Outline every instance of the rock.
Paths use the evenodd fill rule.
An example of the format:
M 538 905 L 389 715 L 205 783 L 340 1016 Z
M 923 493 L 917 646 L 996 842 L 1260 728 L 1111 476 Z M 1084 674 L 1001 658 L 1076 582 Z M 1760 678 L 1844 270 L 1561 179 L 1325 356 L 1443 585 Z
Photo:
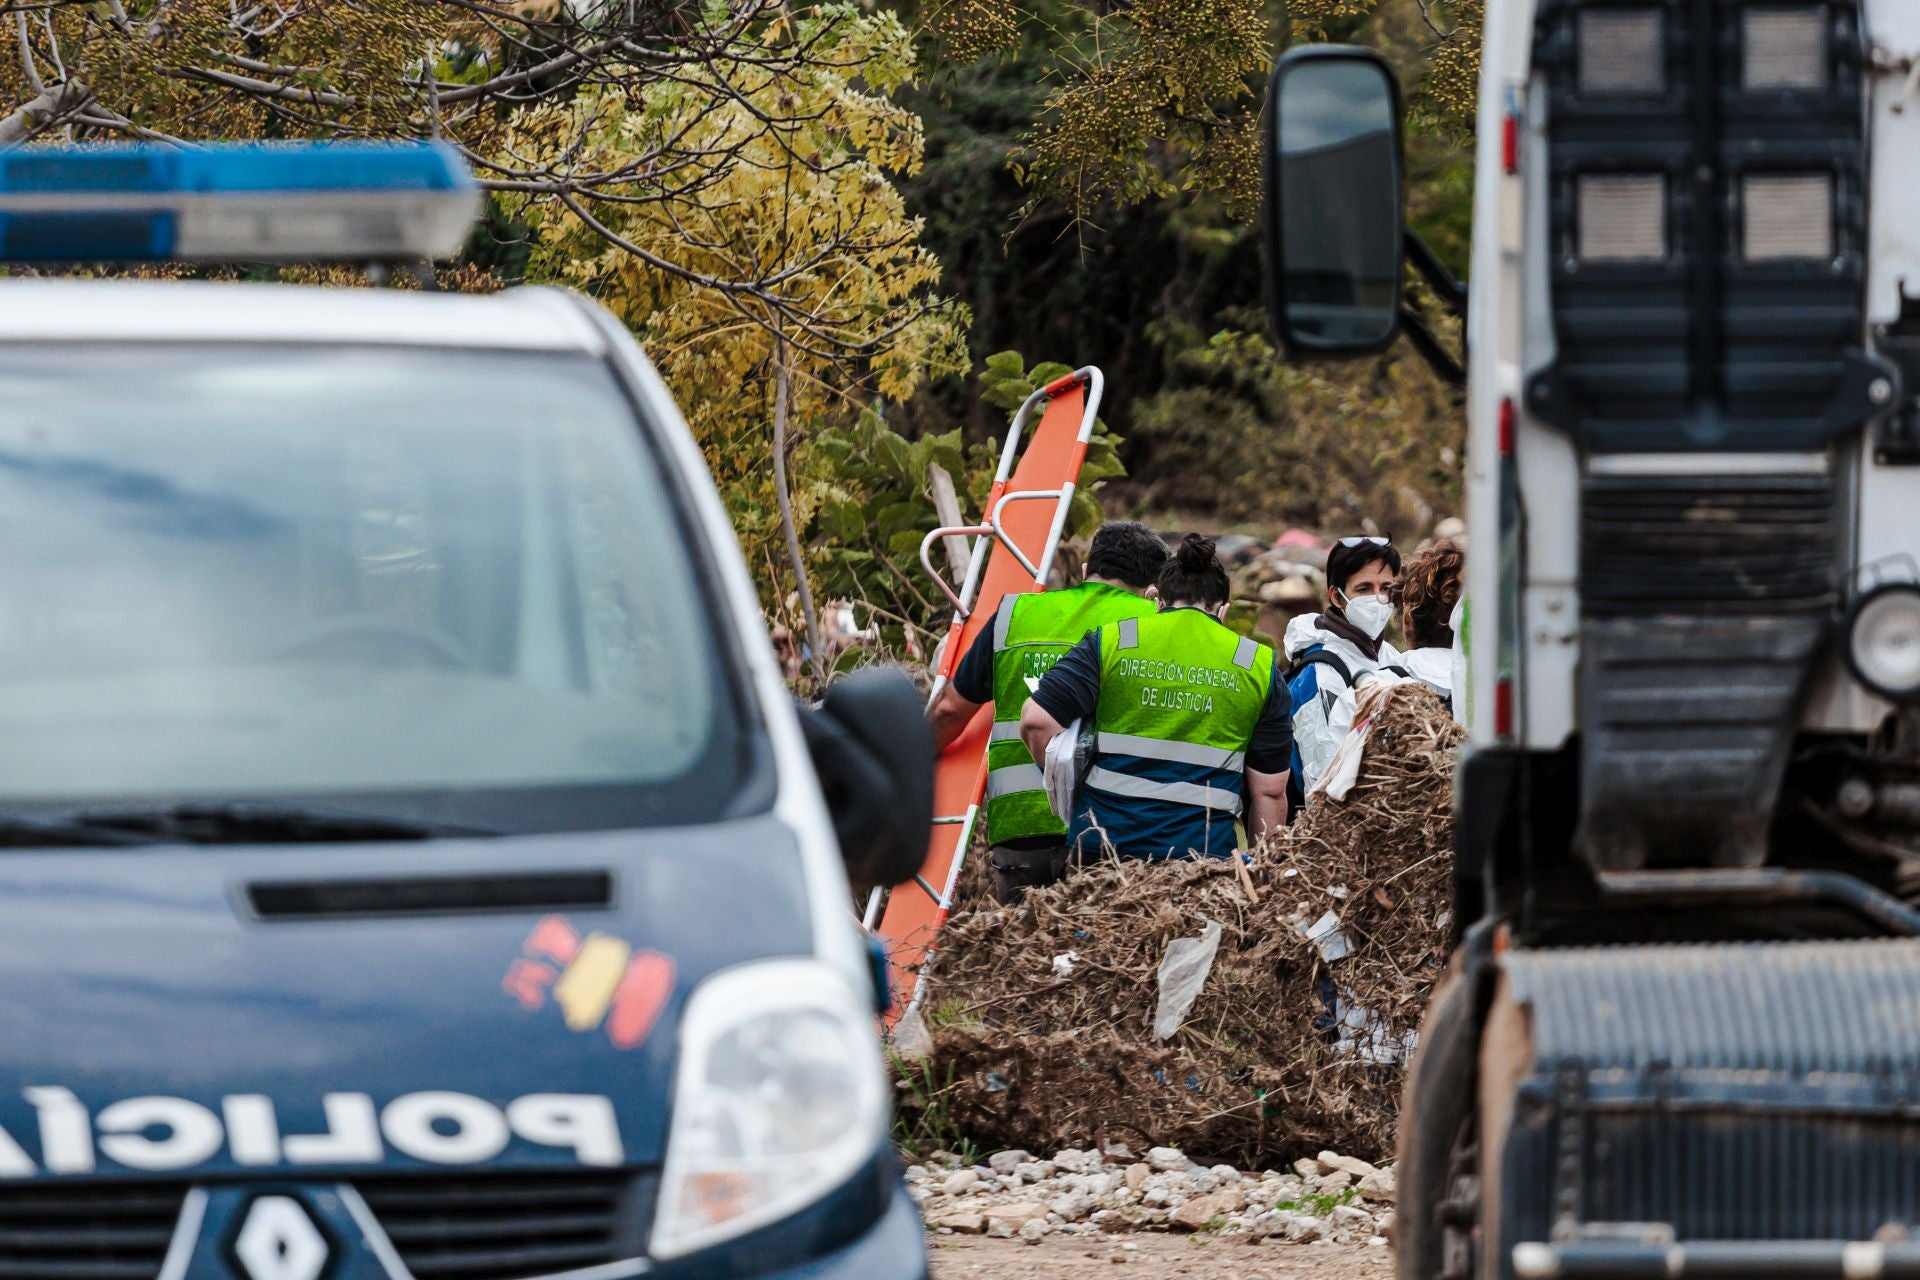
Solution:
M 924 1207 L 926 1203 L 934 1195 L 933 1191 L 926 1187 L 915 1185 L 907 1188 L 907 1193 L 916 1205 Z
M 1317 1184 L 1322 1191 L 1334 1191 L 1343 1190 L 1351 1186 L 1354 1180 L 1353 1175 L 1344 1171 L 1340 1171 L 1325 1175 L 1318 1179 Z
M 1434 526 L 1434 538 L 1439 539 L 1458 539 L 1466 533 L 1466 523 L 1458 517 L 1445 517 Z
M 1328 1222 L 1335 1227 L 1350 1228 L 1364 1227 L 1369 1235 L 1373 1232 L 1373 1218 L 1365 1210 L 1353 1205 L 1340 1205 L 1334 1207 L 1328 1215 Z
M 1296 1161 L 1293 1166 L 1294 1170 L 1303 1178 L 1311 1178 L 1318 1177 L 1321 1172 L 1317 1161 L 1305 1157 Z
M 1016 1228 L 1010 1223 L 1003 1221 L 990 1221 L 986 1233 L 990 1238 L 1001 1239 L 1010 1239 L 1015 1238 Z
M 907 1167 L 903 1175 L 909 1182 L 925 1180 L 929 1176 L 928 1171 L 923 1165 L 915 1164 Z
M 1312 581 L 1306 576 L 1299 574 L 1291 574 L 1274 580 L 1263 583 L 1256 594 L 1261 603 L 1280 605 L 1310 604 L 1318 600 L 1318 593 Z
M 1280 1211 L 1269 1209 L 1252 1217 L 1248 1223 L 1248 1229 L 1254 1238 L 1263 1238 L 1281 1233 L 1284 1229 L 1287 1215 Z
M 1386 1210 L 1376 1215 L 1376 1224 L 1381 1236 L 1391 1243 L 1394 1239 L 1396 1214 L 1395 1210 Z
M 978 1171 L 971 1169 L 961 1169 L 947 1175 L 941 1186 L 942 1192 L 950 1197 L 962 1195 L 976 1188 L 982 1182 Z
M 960 1213 L 948 1215 L 934 1219 L 934 1225 L 939 1228 L 962 1234 L 982 1234 L 986 1229 L 986 1219 L 980 1213 Z
M 1048 1223 L 1043 1219 L 1029 1219 L 1019 1226 L 1018 1234 L 1021 1239 L 1031 1245 L 1038 1245 L 1044 1236 L 1048 1234 L 1051 1229 Z
M 1075 1222 L 1087 1216 L 1092 1208 L 1092 1201 L 1082 1195 L 1070 1194 L 1057 1197 L 1047 1204 L 1050 1213 L 1058 1216 L 1065 1222 Z
M 1033 1158 L 1030 1153 L 1022 1150 L 1010 1150 L 996 1153 L 988 1159 L 988 1167 L 997 1175 L 1005 1176 L 1012 1173 L 1023 1163 L 1030 1162 Z
M 1173 1197 L 1169 1189 L 1164 1186 L 1148 1186 L 1141 1194 L 1142 1203 L 1153 1207 L 1164 1206 L 1170 1203 Z
M 1266 549 L 1265 544 L 1249 536 L 1240 534 L 1222 534 L 1216 540 L 1216 553 L 1224 565 L 1232 566 L 1243 563 Z
M 1328 1151 L 1321 1151 L 1318 1156 L 1317 1162 L 1324 1174 L 1344 1172 L 1356 1180 L 1378 1172 L 1377 1167 L 1365 1161 Z
M 1057 1170 L 1071 1174 L 1089 1173 L 1095 1169 L 1099 1163 L 1099 1158 L 1093 1153 L 1071 1148 L 1060 1151 L 1054 1155 L 1051 1162 Z
M 1032 1201 L 1020 1201 L 988 1207 L 984 1215 L 990 1227 L 1003 1222 L 1014 1228 L 1034 1219 L 1045 1219 L 1047 1212 L 1045 1206 Z
M 1326 1235 L 1325 1223 L 1308 1215 L 1294 1214 L 1288 1216 L 1284 1229 L 1285 1238 L 1295 1243 L 1308 1243 L 1322 1239 Z
M 1043 1166 L 1038 1162 L 1030 1160 L 1021 1163 L 1013 1170 L 1013 1179 L 1019 1183 L 1037 1183 L 1044 1180 L 1050 1171 L 1042 1172 Z
M 1224 1186 L 1239 1183 L 1243 1179 L 1240 1171 L 1229 1165 L 1221 1164 L 1212 1167 L 1208 1171 L 1215 1179 L 1218 1184 Z
M 1214 1220 L 1238 1212 L 1243 1206 L 1243 1196 L 1238 1190 L 1223 1190 L 1195 1197 L 1186 1201 L 1172 1212 L 1171 1221 L 1176 1225 L 1191 1230 L 1200 1230 Z
M 1373 1173 L 1362 1177 L 1356 1185 L 1363 1196 L 1391 1203 L 1395 1201 L 1397 1191 L 1394 1173 L 1391 1169 L 1378 1169 Z
M 1137 1163 L 1128 1167 L 1124 1175 L 1126 1186 L 1131 1190 L 1137 1193 L 1141 1190 L 1152 1171 L 1149 1165 L 1142 1163 Z
M 1164 1171 L 1186 1170 L 1190 1163 L 1181 1151 L 1175 1148 L 1155 1147 L 1149 1151 L 1147 1161 L 1153 1170 Z

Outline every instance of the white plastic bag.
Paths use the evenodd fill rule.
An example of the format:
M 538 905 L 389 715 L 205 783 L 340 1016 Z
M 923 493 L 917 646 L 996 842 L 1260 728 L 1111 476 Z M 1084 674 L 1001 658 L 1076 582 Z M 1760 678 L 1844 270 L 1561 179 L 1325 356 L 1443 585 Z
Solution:
M 1159 997 L 1154 1020 L 1154 1039 L 1164 1041 L 1177 1032 L 1198 995 L 1213 965 L 1223 931 L 1220 923 L 1207 919 L 1199 937 L 1176 939 L 1169 944 L 1158 971 Z
M 1071 822 L 1073 805 L 1079 782 L 1078 745 L 1083 730 L 1083 720 L 1077 719 L 1048 742 L 1043 763 L 1043 777 L 1051 811 L 1063 822 Z

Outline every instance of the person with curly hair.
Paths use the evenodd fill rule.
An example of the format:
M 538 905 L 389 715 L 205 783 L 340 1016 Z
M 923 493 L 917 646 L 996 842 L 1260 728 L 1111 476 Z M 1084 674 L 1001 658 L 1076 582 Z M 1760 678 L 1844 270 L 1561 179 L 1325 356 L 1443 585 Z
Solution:
M 1411 675 L 1453 704 L 1456 653 L 1455 634 L 1463 588 L 1464 550 L 1451 539 L 1443 539 L 1415 554 L 1405 565 L 1399 586 L 1401 626 L 1409 646 L 1400 659 Z

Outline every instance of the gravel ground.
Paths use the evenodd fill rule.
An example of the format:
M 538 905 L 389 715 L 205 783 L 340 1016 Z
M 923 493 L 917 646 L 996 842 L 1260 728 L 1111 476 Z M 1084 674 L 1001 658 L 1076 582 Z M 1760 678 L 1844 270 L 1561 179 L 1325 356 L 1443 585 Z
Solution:
M 1231 1238 L 1139 1233 L 1095 1243 L 1084 1240 L 1050 1240 L 1036 1247 L 1019 1240 L 958 1236 L 931 1236 L 932 1280 L 968 1280 L 972 1277 L 1003 1277 L 1007 1280 L 1062 1280 L 1100 1274 L 1158 1280 L 1162 1277 L 1195 1277 L 1204 1280 L 1392 1280 L 1391 1249 L 1373 1245 L 1287 1244 L 1270 1240 L 1251 1245 Z
M 1395 1191 L 1393 1171 L 1329 1152 L 1297 1162 L 1291 1169 L 1254 1172 L 1193 1162 L 1177 1149 L 1155 1147 L 1141 1159 L 1116 1147 L 1102 1152 L 1066 1150 L 1041 1159 L 1023 1151 L 1004 1151 L 976 1164 L 939 1152 L 907 1169 L 908 1189 L 926 1216 L 934 1280 L 990 1275 L 1032 1280 L 1088 1275 L 1090 1270 L 1149 1278 L 1187 1276 L 1232 1280 L 1391 1280 L 1392 1266 L 1388 1243 Z

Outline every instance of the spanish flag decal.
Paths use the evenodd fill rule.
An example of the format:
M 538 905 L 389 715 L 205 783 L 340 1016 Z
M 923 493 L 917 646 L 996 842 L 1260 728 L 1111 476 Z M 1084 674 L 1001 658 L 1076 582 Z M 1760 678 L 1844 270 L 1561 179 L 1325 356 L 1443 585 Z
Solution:
M 566 918 L 550 915 L 539 923 L 522 946 L 522 956 L 511 965 L 501 985 L 529 1011 L 543 1010 L 551 997 L 568 1029 L 588 1033 L 604 1027 L 612 1045 L 626 1050 L 643 1043 L 673 991 L 675 970 L 672 960 L 662 953 L 635 949 L 623 940 L 597 932 L 581 936 Z

